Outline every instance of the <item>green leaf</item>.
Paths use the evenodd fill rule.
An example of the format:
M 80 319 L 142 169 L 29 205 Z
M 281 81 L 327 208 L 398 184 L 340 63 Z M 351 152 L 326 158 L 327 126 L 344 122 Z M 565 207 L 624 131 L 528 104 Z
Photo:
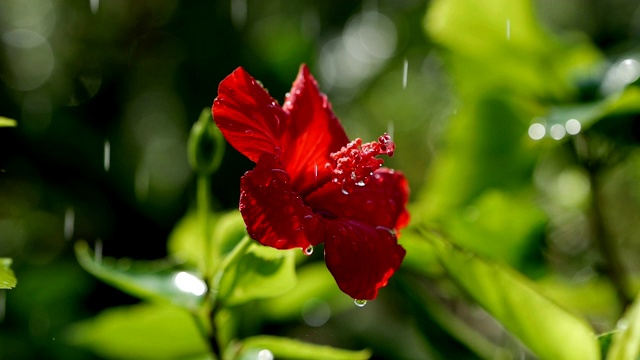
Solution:
M 203 240 L 201 221 L 196 212 L 189 212 L 178 222 L 169 236 L 168 245 L 168 251 L 172 256 L 185 262 L 189 265 L 196 267 L 203 273 L 213 269 L 205 269 L 205 264 L 209 264 L 214 268 L 220 265 L 220 259 L 207 259 L 207 257 L 213 257 L 214 252 L 223 255 L 230 253 L 234 247 L 246 234 L 245 225 L 239 211 L 236 210 L 225 213 L 220 213 L 210 214 L 209 221 L 212 229 L 210 242 L 213 247 L 217 247 L 217 251 L 212 251 L 207 254 L 205 243 Z
M 271 352 L 276 359 L 284 359 L 307 360 L 317 359 L 328 360 L 355 360 L 368 359 L 371 355 L 369 350 L 354 351 L 332 348 L 334 347 L 311 344 L 292 339 L 270 336 L 256 336 L 247 338 L 242 341 L 242 349 L 238 360 L 243 360 L 256 359 L 259 352 L 263 350 L 267 350 Z
M 601 348 L 601 358 L 604 359 L 608 359 L 607 354 L 610 348 L 611 343 L 616 332 L 614 330 L 613 332 L 609 332 L 604 334 L 599 335 L 598 338 L 597 338 Z
M 178 268 L 168 260 L 150 261 L 136 261 L 129 259 L 122 259 L 118 260 L 111 258 L 97 259 L 90 254 L 89 247 L 86 242 L 78 241 L 75 247 L 76 255 L 81 266 L 87 271 L 103 281 L 131 295 L 144 299 L 155 301 L 160 300 L 191 309 L 196 310 L 203 301 L 206 288 L 204 282 L 194 275 Z
M 252 240 L 247 240 L 252 242 L 241 256 L 227 266 L 221 280 L 219 289 L 221 296 L 227 305 L 237 305 L 254 299 L 274 297 L 285 293 L 293 288 L 296 283 L 295 263 L 294 250 L 280 250 L 260 245 Z
M 474 300 L 497 319 L 508 330 L 517 337 L 530 349 L 542 359 L 587 360 L 600 358 L 600 349 L 595 335 L 590 327 L 584 320 L 573 315 L 536 291 L 530 281 L 512 269 L 484 259 L 455 247 L 437 236 L 430 236 L 441 262 L 453 280 Z
M 12 263 L 12 259 L 8 258 L 0 258 L 0 289 L 9 289 L 14 288 L 17 284 L 17 280 L 11 268 L 10 268 Z
M 618 322 L 619 331 L 616 332 L 613 336 L 606 359 L 609 360 L 636 360 L 640 358 L 640 296 L 638 296 L 634 302 L 624 315 Z
M 325 264 L 321 262 L 316 262 L 305 265 L 298 270 L 297 277 L 298 280 L 296 286 L 290 291 L 280 296 L 260 302 L 261 310 L 261 314 L 269 319 L 278 320 L 286 320 L 299 319 L 306 304 L 311 304 L 319 299 L 325 302 L 331 308 L 332 313 L 336 313 L 342 308 L 353 308 L 353 300 L 349 297 L 344 295 L 339 289 L 330 273 L 327 269 Z
M 17 124 L 16 120 L 0 116 L 0 127 L 15 127 Z
M 463 210 L 452 214 L 445 220 L 447 233 L 451 240 L 462 247 L 480 255 L 504 261 L 510 265 L 519 269 L 523 269 L 530 265 L 531 256 L 535 249 L 539 249 L 547 218 L 543 211 L 527 196 L 519 196 L 496 190 L 486 190 L 471 204 Z
M 437 0 L 433 1 L 425 19 L 425 27 L 429 36 L 445 50 L 448 62 L 458 86 L 462 90 L 481 87 L 494 89 L 501 88 L 511 93 L 528 96 L 543 97 L 565 96 L 572 92 L 571 79 L 581 66 L 584 71 L 600 57 L 595 48 L 586 43 L 568 44 L 553 37 L 542 28 L 535 16 L 533 3 L 529 0 L 510 1 L 496 0 L 488 0 L 479 2 L 474 0 Z
M 83 321 L 73 325 L 67 335 L 69 340 L 73 344 L 87 348 L 104 357 L 115 359 L 151 360 L 156 359 L 176 359 L 188 357 L 196 359 L 206 359 L 207 346 L 192 317 L 185 310 L 164 304 L 139 304 L 132 306 L 107 309 L 94 318 Z

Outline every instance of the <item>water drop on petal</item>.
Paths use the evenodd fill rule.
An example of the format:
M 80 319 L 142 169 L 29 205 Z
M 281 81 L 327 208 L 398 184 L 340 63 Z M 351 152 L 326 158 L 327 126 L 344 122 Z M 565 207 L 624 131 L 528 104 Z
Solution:
M 309 246 L 303 250 L 305 255 L 309 256 L 310 255 L 312 254 L 314 249 L 313 246 L 309 245 L 311 246 Z
M 354 299 L 354 302 L 356 306 L 360 307 L 364 307 L 366 305 L 367 301 L 368 300 L 362 300 Z

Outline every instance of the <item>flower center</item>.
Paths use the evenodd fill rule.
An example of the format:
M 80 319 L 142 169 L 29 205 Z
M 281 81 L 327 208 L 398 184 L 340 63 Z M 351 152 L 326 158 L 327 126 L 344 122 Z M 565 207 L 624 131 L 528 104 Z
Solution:
M 342 191 L 346 194 L 350 193 L 354 186 L 365 186 L 369 178 L 375 170 L 381 167 L 384 160 L 375 157 L 380 154 L 385 154 L 389 156 L 393 156 L 395 145 L 388 134 L 384 134 L 375 142 L 362 144 L 362 140 L 358 138 L 341 148 L 340 151 L 330 154 L 334 164 L 328 163 L 327 167 L 332 169 L 333 173 L 333 177 L 332 181 L 342 185 Z

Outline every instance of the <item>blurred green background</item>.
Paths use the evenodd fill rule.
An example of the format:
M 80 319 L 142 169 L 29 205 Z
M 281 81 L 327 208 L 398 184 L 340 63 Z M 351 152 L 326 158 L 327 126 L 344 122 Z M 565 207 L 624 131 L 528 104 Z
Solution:
M 636 96 L 628 104 L 593 107 L 628 83 L 607 74 L 617 67 L 640 73 L 640 7 L 635 0 L 536 0 L 531 5 L 532 18 L 517 12 L 530 6 L 507 7 L 483 5 L 454 7 L 443 1 L 400 0 L 330 1 L 135 1 L 1 0 L 0 5 L 0 116 L 18 120 L 16 128 L 0 128 L 0 257 L 11 257 L 19 283 L 14 290 L 0 290 L 0 359 L 92 359 L 98 356 L 64 341 L 69 325 L 112 307 L 138 301 L 94 279 L 80 268 L 73 253 L 73 241 L 81 238 L 99 246 L 105 256 L 151 259 L 167 256 L 167 238 L 177 222 L 194 205 L 195 181 L 186 157 L 186 143 L 191 125 L 216 96 L 217 84 L 237 66 L 243 66 L 281 102 L 302 63 L 308 63 L 351 138 L 370 140 L 387 131 L 397 144 L 396 155 L 385 163 L 406 173 L 412 189 L 412 216 L 417 224 L 436 227 L 474 251 L 503 260 L 544 285 L 552 273 L 579 284 L 608 273 L 590 227 L 590 201 L 601 196 L 600 213 L 629 273 L 638 272 L 640 186 Z M 309 341 L 355 349 L 374 348 L 374 359 L 475 358 L 474 354 L 435 322 L 429 312 L 414 308 L 403 286 L 392 281 L 377 301 L 362 309 L 330 310 L 326 302 L 311 308 L 329 313 L 324 321 L 307 320 L 303 315 L 246 323 L 247 332 L 294 336 Z M 588 317 L 598 331 L 611 330 L 620 311 L 610 285 L 589 281 L 585 296 L 550 285 L 547 291 L 557 301 Z M 253 165 L 230 147 L 212 181 L 217 210 L 237 208 L 239 177 Z M 580 141 L 567 140 L 574 128 L 552 128 L 577 114 L 586 114 L 578 125 L 589 130 L 589 156 L 581 158 Z M 407 260 L 407 273 L 437 278 L 438 270 L 430 271 L 430 259 L 414 252 Z M 499 337 L 505 332 L 483 313 L 471 308 L 463 317 Z M 607 171 L 597 179 L 591 178 L 593 167 Z M 511 337 L 507 347 L 522 348 Z M 433 280 L 417 281 L 427 288 Z M 510 40 L 522 47 L 509 49 Z

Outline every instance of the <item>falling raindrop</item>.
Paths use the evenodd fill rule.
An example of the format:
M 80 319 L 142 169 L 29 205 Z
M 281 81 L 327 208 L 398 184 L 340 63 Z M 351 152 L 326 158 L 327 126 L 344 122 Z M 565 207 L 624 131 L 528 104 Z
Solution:
M 99 239 L 98 239 L 95 244 L 94 253 L 94 259 L 97 264 L 101 264 L 102 258 L 102 250 L 103 246 L 102 245 L 102 241 Z
M 64 236 L 66 240 L 71 240 L 72 237 L 74 232 L 75 215 L 74 208 L 70 206 L 66 209 L 65 213 L 64 222 Z
M 367 300 L 362 300 L 354 299 L 354 301 L 355 305 L 359 307 L 363 307 L 367 304 Z
M 404 59 L 403 70 L 403 76 L 402 85 L 403 89 L 406 89 L 407 84 L 408 72 L 408 60 L 406 59 Z
M 312 245 L 309 245 L 308 247 L 303 250 L 305 255 L 309 256 L 310 255 L 312 254 L 314 249 Z
M 510 40 L 511 35 L 510 28 L 510 19 L 507 19 L 506 22 L 506 36 L 507 40 Z
M 107 140 L 105 140 L 104 145 L 104 156 L 103 163 L 105 171 L 108 172 L 110 168 L 110 142 Z
M 90 0 L 90 9 L 93 14 L 96 14 L 98 10 L 99 6 L 99 0 Z
M 200 279 L 194 275 L 190 273 L 182 271 L 174 275 L 174 283 L 178 289 L 184 292 L 190 293 L 197 296 L 201 296 L 206 292 L 207 288 L 206 284 Z

